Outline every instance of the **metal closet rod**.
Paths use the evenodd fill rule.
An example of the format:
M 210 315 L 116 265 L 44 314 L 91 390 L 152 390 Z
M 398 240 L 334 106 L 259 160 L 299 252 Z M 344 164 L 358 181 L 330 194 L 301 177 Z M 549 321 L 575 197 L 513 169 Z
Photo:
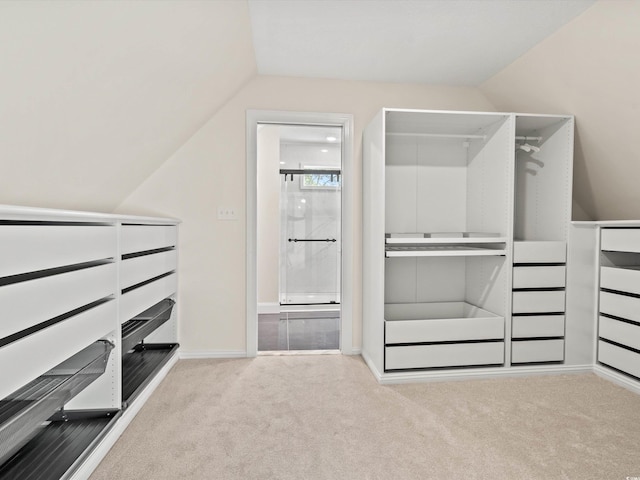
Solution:
M 540 136 L 516 136 L 515 138 L 516 140 L 527 141 L 533 141 L 539 143 L 542 141 L 542 137 Z
M 487 136 L 486 135 L 470 134 L 450 134 L 428 133 L 401 133 L 387 132 L 387 136 L 410 137 L 424 137 L 447 138 L 477 139 L 486 140 Z

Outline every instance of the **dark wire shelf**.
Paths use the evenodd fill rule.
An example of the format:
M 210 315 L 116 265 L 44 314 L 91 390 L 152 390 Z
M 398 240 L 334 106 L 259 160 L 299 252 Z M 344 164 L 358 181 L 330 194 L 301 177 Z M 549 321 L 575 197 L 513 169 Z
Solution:
M 70 477 L 79 464 L 89 455 L 93 448 L 108 431 L 113 422 L 119 415 L 119 411 L 65 412 L 64 417 L 58 416 L 41 428 L 36 436 L 30 440 L 26 444 L 4 463 L 0 465 L 0 479 L 13 480 L 58 480 Z
M 0 464 L 5 462 L 33 437 L 37 435 L 44 422 L 96 379 L 104 373 L 113 344 L 103 339 L 87 347 L 15 392 L 0 401 Z
M 127 353 L 122 359 L 122 387 L 123 409 L 127 407 L 139 394 L 153 378 L 157 373 L 177 352 L 179 344 L 175 343 L 161 344 L 149 344 L 145 343 L 136 345 L 132 352 Z
M 122 355 L 125 355 L 151 333 L 163 324 L 170 319 L 172 310 L 176 303 L 171 299 L 165 299 L 136 316 L 132 319 L 122 324 Z

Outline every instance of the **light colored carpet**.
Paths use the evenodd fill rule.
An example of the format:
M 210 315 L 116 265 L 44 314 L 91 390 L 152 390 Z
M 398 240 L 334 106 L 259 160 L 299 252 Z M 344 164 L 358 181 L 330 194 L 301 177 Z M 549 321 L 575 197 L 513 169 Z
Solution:
M 640 476 L 640 397 L 593 375 L 564 375 L 387 386 L 378 385 L 360 357 L 332 356 L 279 356 L 232 360 L 180 360 L 90 478 L 94 480 L 155 479 L 529 479 L 623 480 L 629 476 Z

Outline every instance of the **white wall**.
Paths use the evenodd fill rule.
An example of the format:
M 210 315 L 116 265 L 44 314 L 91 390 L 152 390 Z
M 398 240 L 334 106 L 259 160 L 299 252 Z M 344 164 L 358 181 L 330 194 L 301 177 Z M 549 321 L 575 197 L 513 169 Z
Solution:
M 574 219 L 610 220 L 640 218 L 640 190 L 636 182 L 640 175 L 640 166 L 636 142 L 640 107 L 640 2 L 635 0 L 600 0 L 578 17 L 539 44 L 481 86 L 481 90 L 499 110 L 550 113 L 574 114 L 576 118 L 574 181 Z
M 247 3 L 233 0 L 201 1 L 166 0 L 160 1 L 4 1 L 0 4 L 0 203 L 88 210 L 111 211 L 176 150 L 226 101 L 238 91 L 256 72 Z
M 279 302 L 280 235 L 280 177 L 279 173 L 280 161 L 280 127 L 276 125 L 259 125 L 257 135 L 257 182 L 258 186 L 257 201 L 257 281 L 258 305 L 276 306 Z
M 246 277 L 245 178 L 246 174 L 245 129 L 247 109 L 353 113 L 355 122 L 354 171 L 355 248 L 354 269 L 353 345 L 357 350 L 361 344 L 361 174 L 362 166 L 361 141 L 363 128 L 381 107 L 476 110 L 494 110 L 493 106 L 476 89 L 403 84 L 388 84 L 259 76 L 250 82 L 226 104 L 184 145 L 134 191 L 117 209 L 122 212 L 171 215 L 182 219 L 180 257 L 180 287 L 181 343 L 186 352 L 243 352 L 246 347 L 245 291 Z M 239 213 L 238 221 L 216 221 L 217 206 L 235 207 Z

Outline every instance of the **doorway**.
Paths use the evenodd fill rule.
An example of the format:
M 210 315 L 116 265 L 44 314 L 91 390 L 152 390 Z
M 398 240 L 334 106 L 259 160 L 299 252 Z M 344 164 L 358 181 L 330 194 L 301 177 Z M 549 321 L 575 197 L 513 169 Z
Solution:
M 353 214 L 351 186 L 352 115 L 261 111 L 247 111 L 247 356 L 255 356 L 259 351 L 286 350 L 339 350 L 347 354 L 352 354 L 352 326 Z
M 258 180 L 257 189 L 258 351 L 339 350 L 340 329 L 341 268 L 342 240 L 341 230 L 342 206 L 342 127 L 336 126 L 276 124 L 259 124 L 257 128 L 257 164 Z

